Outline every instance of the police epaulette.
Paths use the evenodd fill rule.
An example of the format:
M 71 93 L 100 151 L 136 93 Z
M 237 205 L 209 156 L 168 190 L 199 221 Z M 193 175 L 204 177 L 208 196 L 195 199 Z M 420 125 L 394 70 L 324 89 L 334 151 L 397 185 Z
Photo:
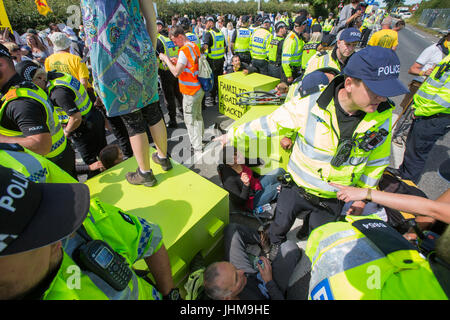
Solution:
M 38 90 L 38 87 L 33 83 L 29 81 L 23 81 L 16 86 L 18 88 L 23 88 L 35 90 Z
M 24 148 L 18 144 L 6 143 L 0 143 L 0 150 L 11 151 L 24 151 Z
M 322 56 L 326 55 L 327 53 L 326 49 L 325 51 L 319 51 L 321 52 L 317 53 L 317 56 L 321 57 Z
M 395 108 L 395 104 L 392 100 L 388 98 L 386 102 L 384 102 L 380 103 L 377 109 L 378 112 L 381 113 L 391 108 Z

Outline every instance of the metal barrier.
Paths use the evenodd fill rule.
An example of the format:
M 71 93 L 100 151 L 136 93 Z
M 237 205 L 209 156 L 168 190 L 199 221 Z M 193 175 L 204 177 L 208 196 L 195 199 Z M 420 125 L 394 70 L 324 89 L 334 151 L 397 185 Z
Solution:
M 436 30 L 441 32 L 446 33 L 450 25 L 450 8 L 446 9 L 424 9 L 419 20 L 419 24 L 425 27 Z

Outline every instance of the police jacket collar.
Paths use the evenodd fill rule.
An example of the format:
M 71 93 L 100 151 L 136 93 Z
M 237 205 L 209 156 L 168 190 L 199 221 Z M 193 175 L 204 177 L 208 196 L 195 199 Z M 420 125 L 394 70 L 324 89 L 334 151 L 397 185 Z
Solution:
M 6 94 L 12 86 L 18 85 L 19 84 L 25 81 L 17 72 L 13 77 L 11 77 L 7 83 L 2 87 L 0 91 L 2 95 L 2 96 Z
M 344 75 L 340 74 L 335 77 L 325 89 L 317 100 L 317 105 L 321 108 L 325 110 L 327 109 L 327 108 L 334 96 L 338 86 L 342 83 L 344 82 Z M 382 102 L 378 107 L 376 112 L 381 113 L 391 108 L 395 105 L 389 98 L 386 102 Z

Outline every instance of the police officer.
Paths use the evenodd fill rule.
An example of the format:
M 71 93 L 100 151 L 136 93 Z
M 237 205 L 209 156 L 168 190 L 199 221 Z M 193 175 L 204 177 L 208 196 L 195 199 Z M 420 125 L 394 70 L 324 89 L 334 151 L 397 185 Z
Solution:
M 368 47 L 354 54 L 344 70 L 344 75 L 335 77 L 324 91 L 309 95 L 301 99 L 290 100 L 271 114 L 242 125 L 229 131 L 227 135 L 221 138 L 222 144 L 232 140 L 237 147 L 249 138 L 285 135 L 291 133 L 298 133 L 287 167 L 289 175 L 278 199 L 274 220 L 268 230 L 272 250 L 268 253 L 271 260 L 276 256 L 280 244 L 286 239 L 286 235 L 299 213 L 307 216 L 304 222 L 303 234 L 307 234 L 313 229 L 327 222 L 335 221 L 341 213 L 344 204 L 336 199 L 336 189 L 328 183 L 338 181 L 343 185 L 355 185 L 367 188 L 376 188 L 378 181 L 389 162 L 391 137 L 389 133 L 391 127 L 392 107 L 385 97 L 403 94 L 408 91 L 398 79 L 400 63 L 398 58 L 393 50 L 377 47 Z M 363 201 L 353 203 L 348 213 L 360 214 L 365 205 Z
M 305 42 L 302 37 L 302 32 L 305 30 L 307 22 L 306 16 L 300 15 L 295 18 L 294 23 L 293 29 L 287 36 L 284 42 L 282 52 L 282 61 L 283 77 L 283 81 L 290 84 L 301 74 L 301 60 L 302 50 Z
M 0 229 L 2 236 L 0 243 L 0 261 L 2 290 L 0 292 L 0 299 L 53 300 L 144 300 L 179 299 L 179 294 L 173 283 L 168 255 L 162 241 L 162 235 L 159 226 L 148 222 L 144 219 L 129 215 L 117 208 L 95 199 L 90 200 L 89 189 L 84 184 L 72 183 L 33 183 L 14 170 L 0 166 L 0 194 L 4 205 L 0 206 Z M 144 259 L 155 280 L 156 288 L 148 282 L 137 276 L 130 266 L 140 259 Z M 79 271 L 77 281 L 73 281 L 74 266 Z
M 58 119 L 64 129 L 64 133 L 72 142 L 75 148 L 80 154 L 85 164 L 89 166 L 97 162 L 97 158 L 100 152 L 107 144 L 105 134 L 105 121 L 101 112 L 96 108 L 94 108 L 85 88 L 76 78 L 69 74 L 58 72 L 50 72 L 46 73 L 45 70 L 38 67 L 33 63 L 29 61 L 25 61 L 16 65 L 16 69 L 21 76 L 27 81 L 31 81 L 42 89 L 47 91 L 49 99 L 58 115 Z M 88 178 L 100 173 L 100 169 L 88 172 Z
M 269 45 L 268 62 L 268 75 L 277 78 L 281 80 L 282 78 L 283 71 L 281 66 L 282 52 L 283 45 L 287 30 L 287 26 L 284 22 L 280 20 L 275 24 L 275 28 L 276 34 L 272 39 Z
M 310 73 L 320 68 L 330 67 L 341 71 L 343 69 L 354 52 L 357 45 L 361 38 L 361 33 L 355 28 L 348 28 L 342 31 L 337 42 L 337 46 L 331 51 L 323 51 L 318 53 L 314 56 L 309 59 L 304 73 L 305 75 Z
M 329 34 L 332 30 L 334 26 L 335 22 L 335 19 L 333 19 L 333 13 L 330 12 L 327 19 L 324 22 L 323 29 L 322 31 L 324 35 Z
M 214 17 L 208 16 L 206 23 L 206 32 L 204 33 L 203 40 L 202 52 L 207 52 L 207 59 L 214 75 L 214 83 L 213 88 L 209 94 L 205 101 L 206 105 L 211 106 L 218 102 L 218 76 L 222 75 L 223 71 L 225 50 L 225 39 L 221 31 L 214 27 L 215 21 Z
M 181 19 L 180 17 L 179 23 L 183 28 L 185 32 L 187 39 L 197 45 L 198 48 L 201 49 L 201 43 L 200 39 L 196 34 L 192 32 L 192 26 L 190 23 L 188 18 L 184 17 L 182 17 Z
M 74 177 L 76 177 L 75 168 L 75 155 L 64 134 L 63 129 L 59 123 L 57 115 L 49 101 L 47 95 L 42 89 L 30 82 L 25 81 L 16 71 L 8 50 L 0 43 L 0 91 L 2 95 L 0 110 L 0 143 L 18 143 L 23 147 L 42 155 L 54 162 Z
M 182 103 L 182 96 L 179 90 L 178 81 L 173 75 L 165 64 L 158 58 L 159 64 L 158 73 L 160 77 L 162 87 L 167 104 L 168 114 L 170 119 L 167 127 L 172 128 L 177 128 L 178 126 L 176 119 L 177 102 L 181 109 Z M 156 22 L 158 31 L 157 44 L 157 50 L 159 53 L 163 53 L 172 59 L 178 57 L 178 52 L 179 48 L 169 39 L 168 34 L 164 29 L 165 25 L 163 21 L 158 19 Z
M 361 29 L 362 30 L 361 43 L 360 47 L 362 48 L 366 46 L 369 39 L 369 37 L 372 31 L 375 26 L 375 10 L 371 10 L 373 11 L 364 19 Z
M 429 153 L 438 139 L 446 134 L 450 129 L 450 55 L 447 55 L 434 69 L 430 75 L 417 91 L 413 98 L 414 119 L 409 133 L 407 139 L 403 162 L 396 173 L 403 178 L 411 180 L 417 184 L 423 171 Z
M 271 25 L 271 21 L 269 17 L 263 17 L 262 20 L 262 25 L 253 32 L 251 38 L 251 55 L 252 59 L 251 64 L 258 69 L 260 74 L 268 75 L 268 63 L 267 59 L 268 55 L 268 47 L 271 41 L 272 37 L 270 30 Z
M 241 62 L 248 64 L 252 63 L 251 62 L 250 46 L 251 36 L 251 32 L 248 27 L 249 16 L 245 15 L 241 19 L 241 26 L 233 34 L 231 42 L 232 51 L 234 54 L 239 56 Z
M 311 276 L 309 284 L 309 299 L 318 300 L 434 300 L 448 300 L 450 294 L 448 281 L 449 267 L 450 261 L 446 245 L 450 239 L 450 228 L 446 230 L 437 243 L 436 251 L 426 257 L 420 254 L 418 250 L 395 230 L 375 215 L 359 217 L 347 215 L 345 221 L 330 223 L 313 230 L 307 242 L 306 253 L 312 264 Z M 337 264 L 343 267 L 336 269 Z

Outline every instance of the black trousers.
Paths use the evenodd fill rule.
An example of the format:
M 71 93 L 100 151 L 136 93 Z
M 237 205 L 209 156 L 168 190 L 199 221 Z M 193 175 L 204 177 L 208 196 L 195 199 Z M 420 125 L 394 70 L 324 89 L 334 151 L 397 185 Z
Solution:
M 297 215 L 302 214 L 304 217 L 304 223 L 308 223 L 309 230 L 308 234 L 314 229 L 326 223 L 337 221 L 345 203 L 334 198 L 330 199 L 322 198 L 318 199 L 329 208 L 327 209 L 319 205 L 314 205 L 302 195 L 298 186 L 293 186 L 291 187 L 283 187 L 279 195 L 276 208 L 274 219 L 269 228 L 269 235 L 271 243 L 280 243 L 286 241 L 286 235 L 293 225 Z
M 170 70 L 159 70 L 158 73 L 160 77 L 165 99 L 167 103 L 166 108 L 167 106 L 169 117 L 171 122 L 176 122 L 176 108 L 177 108 L 176 104 L 178 101 L 178 106 L 182 109 L 182 96 L 179 90 L 179 86 L 177 78 L 174 77 Z
M 208 94 L 208 96 L 212 97 L 213 99 L 218 96 L 218 76 L 223 75 L 224 58 L 218 59 L 213 59 L 207 58 L 207 60 L 211 68 L 214 75 L 214 84 L 212 89 Z
M 277 78 L 281 80 L 282 79 L 283 71 L 280 63 L 280 65 L 279 65 L 272 63 L 269 62 L 268 67 L 268 75 L 272 77 Z
M 419 181 L 426 163 L 429 153 L 438 139 L 446 134 L 450 129 L 450 114 L 445 115 L 439 115 L 428 117 L 419 117 L 414 120 L 410 129 L 406 143 L 406 148 L 402 165 L 399 168 L 402 178 L 409 179 L 417 184 Z
M 252 59 L 251 64 L 259 70 L 258 73 L 265 75 L 268 75 L 268 61 L 266 60 Z
M 105 120 L 101 112 L 97 108 L 92 108 L 88 115 L 85 116 L 81 125 L 74 131 L 70 137 L 75 149 L 79 152 L 85 164 L 89 165 L 97 161 L 97 157 L 101 150 L 107 145 L 105 133 Z

